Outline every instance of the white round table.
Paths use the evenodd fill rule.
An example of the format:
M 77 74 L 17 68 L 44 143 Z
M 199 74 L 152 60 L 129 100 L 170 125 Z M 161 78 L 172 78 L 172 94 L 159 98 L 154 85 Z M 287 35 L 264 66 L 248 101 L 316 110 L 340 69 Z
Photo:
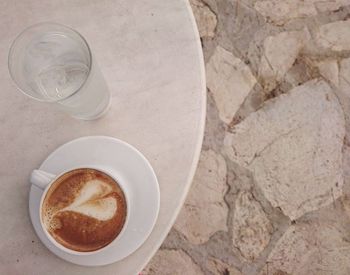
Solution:
M 0 274 L 137 274 L 146 264 L 159 247 L 173 224 L 185 198 L 195 171 L 203 138 L 206 100 L 204 66 L 199 37 L 191 10 L 187 0 L 70 0 L 41 1 L 37 0 L 5 0 L 0 2 L 0 81 L 1 85 L 0 106 Z M 29 177 L 31 170 L 39 166 L 49 153 L 65 142 L 85 135 L 105 135 L 119 138 L 135 146 L 148 158 L 158 177 L 161 193 L 160 213 L 156 225 L 147 241 L 135 252 L 123 260 L 107 266 L 94 268 L 75 265 L 61 260 L 44 247 L 36 236 L 29 219 L 28 209 Z M 67 25 L 79 31 L 87 40 L 99 64 L 113 95 L 111 111 L 101 119 L 89 122 L 76 120 L 54 109 L 51 105 L 33 101 L 18 92 L 10 79 L 7 67 L 7 56 L 10 45 L 17 34 L 27 26 L 44 21 L 51 21 Z

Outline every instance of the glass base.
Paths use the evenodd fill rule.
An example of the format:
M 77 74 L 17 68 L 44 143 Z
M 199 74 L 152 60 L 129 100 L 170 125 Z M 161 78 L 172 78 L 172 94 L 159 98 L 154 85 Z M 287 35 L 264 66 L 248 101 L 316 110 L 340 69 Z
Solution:
M 107 106 L 99 113 L 98 114 L 91 117 L 87 117 L 77 116 L 72 115 L 72 117 L 77 119 L 89 121 L 91 120 L 95 120 L 100 118 L 104 116 L 109 110 L 111 106 L 111 97 L 109 97 L 109 100 Z

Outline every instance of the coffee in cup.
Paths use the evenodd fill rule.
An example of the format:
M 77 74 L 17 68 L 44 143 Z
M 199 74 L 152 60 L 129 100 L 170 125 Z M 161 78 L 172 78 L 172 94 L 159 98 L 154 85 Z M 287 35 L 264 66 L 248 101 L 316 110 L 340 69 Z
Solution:
M 113 178 L 101 171 L 89 168 L 81 168 L 67 172 L 56 179 L 50 186 L 42 202 L 41 213 L 41 220 L 44 228 L 52 237 L 58 243 L 69 249 L 80 252 L 89 252 L 98 250 L 106 246 L 114 240 L 120 233 L 125 223 L 127 212 L 127 205 L 125 195 L 117 182 Z

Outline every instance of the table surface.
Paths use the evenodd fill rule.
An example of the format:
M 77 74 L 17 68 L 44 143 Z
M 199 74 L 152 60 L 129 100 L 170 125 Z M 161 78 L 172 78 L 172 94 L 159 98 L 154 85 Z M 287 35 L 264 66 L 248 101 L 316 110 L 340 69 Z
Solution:
M 29 0 L 1 0 L 0 5 L 0 78 L 1 87 L 0 108 L 0 241 L 0 274 L 135 274 L 143 268 L 159 247 L 173 224 L 182 205 L 194 174 L 199 156 L 203 135 L 206 101 L 204 67 L 198 32 L 187 0 L 61 0 L 51 1 Z M 31 225 L 28 212 L 29 177 L 31 170 L 39 166 L 49 153 L 65 142 L 86 135 L 107 135 L 124 140 L 135 146 L 149 159 L 158 177 L 161 191 L 160 213 L 153 232 L 141 248 L 123 260 L 107 266 L 90 268 L 78 266 L 64 261 L 52 254 L 41 244 Z M 112 108 L 102 119 L 88 122 L 76 120 L 54 109 L 52 105 L 31 100 L 16 90 L 10 78 L 7 67 L 7 56 L 10 44 L 18 33 L 29 25 L 45 21 L 52 21 L 70 26 L 82 33 L 88 41 L 112 92 Z

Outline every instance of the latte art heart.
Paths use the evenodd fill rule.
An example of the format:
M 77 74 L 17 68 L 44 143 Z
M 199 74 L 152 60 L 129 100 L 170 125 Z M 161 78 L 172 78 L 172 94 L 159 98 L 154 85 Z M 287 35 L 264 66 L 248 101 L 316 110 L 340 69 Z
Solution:
M 107 175 L 97 170 L 85 168 L 74 170 L 63 175 L 51 186 L 45 197 L 42 209 L 42 221 L 47 231 L 60 243 L 68 248 L 78 251 L 92 251 L 100 248 L 111 242 L 120 232 L 124 224 L 126 216 L 126 202 L 124 194 L 117 183 Z
M 70 205 L 55 212 L 51 209 L 52 214 L 45 221 L 45 225 L 49 228 L 51 228 L 50 223 L 57 213 L 65 211 L 71 211 L 83 214 L 101 221 L 104 221 L 112 218 L 117 210 L 117 201 L 112 197 L 103 197 L 112 191 L 112 187 L 100 180 L 90 180 L 83 186 L 78 195 Z M 57 228 L 57 225 L 53 227 Z
M 70 206 L 73 207 L 80 205 L 90 200 L 95 200 L 93 199 L 101 198 L 112 191 L 112 187 L 104 182 L 100 180 L 93 180 L 87 181 L 79 192 L 78 196 L 76 197 Z
M 110 197 L 106 197 L 108 198 L 104 198 L 91 201 L 88 201 L 80 205 L 73 206 L 69 206 L 61 211 L 71 211 L 83 214 L 90 217 L 94 218 L 100 221 L 105 221 L 110 219 L 114 216 L 117 209 L 117 203 L 115 199 Z

